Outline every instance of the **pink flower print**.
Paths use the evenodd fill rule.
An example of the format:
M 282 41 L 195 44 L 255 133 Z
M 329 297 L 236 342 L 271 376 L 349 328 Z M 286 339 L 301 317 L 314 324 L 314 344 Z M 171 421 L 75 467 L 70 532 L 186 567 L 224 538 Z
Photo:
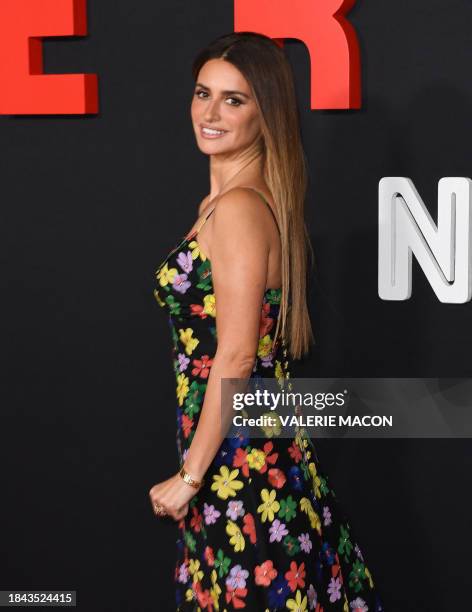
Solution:
M 341 579 L 332 577 L 330 583 L 328 587 L 327 592 L 330 596 L 330 602 L 334 602 L 339 599 L 341 598 L 341 592 L 340 594 L 341 584 L 340 580 Z
M 287 529 L 285 524 L 279 521 L 281 520 L 275 519 L 272 524 L 269 530 L 270 534 L 271 534 L 269 539 L 270 543 L 275 541 L 280 542 L 283 537 L 289 533 Z
M 204 509 L 203 514 L 204 512 L 205 523 L 208 525 L 213 524 L 215 523 L 217 519 L 221 514 L 218 510 L 215 509 L 214 505 L 208 505 L 205 501 L 204 505 Z
M 246 579 L 248 578 L 249 574 L 248 570 L 243 570 L 240 564 L 233 566 L 228 577 L 226 579 L 226 585 L 229 590 L 235 590 L 238 588 L 244 589 L 246 585 Z
M 306 553 L 309 553 L 312 548 L 312 543 L 311 541 L 308 533 L 302 533 L 298 538 L 300 545 L 301 549 Z
M 362 598 L 358 597 L 350 603 L 350 607 L 352 610 L 352 612 L 368 612 L 369 609 L 365 602 Z
M 326 507 L 323 507 L 323 516 L 324 520 L 323 522 L 324 526 L 328 526 L 332 523 L 331 514 L 330 510 L 328 506 L 324 506 Z
M 181 372 L 187 369 L 188 364 L 190 363 L 190 359 L 183 353 L 179 353 L 178 355 L 179 371 Z
M 187 568 L 186 563 L 182 563 L 179 568 L 179 572 L 178 581 L 184 584 L 188 581 L 189 575 L 188 569 Z
M 317 592 L 314 587 L 311 583 L 307 592 L 309 604 L 309 609 L 313 611 L 316 607 L 318 603 L 318 596 Z
M 191 282 L 187 280 L 187 274 L 178 274 L 174 276 L 173 284 L 173 288 L 178 292 L 182 294 L 184 294 L 191 285 Z
M 180 252 L 176 260 L 177 262 L 184 272 L 188 273 L 187 274 L 191 272 L 193 268 L 193 263 L 192 256 L 190 251 L 186 251 L 188 252 L 186 253 L 182 252 Z
M 226 516 L 230 517 L 235 522 L 239 516 L 243 516 L 245 513 L 243 506 L 243 502 L 239 500 L 233 500 L 228 502 L 228 507 L 226 512 Z

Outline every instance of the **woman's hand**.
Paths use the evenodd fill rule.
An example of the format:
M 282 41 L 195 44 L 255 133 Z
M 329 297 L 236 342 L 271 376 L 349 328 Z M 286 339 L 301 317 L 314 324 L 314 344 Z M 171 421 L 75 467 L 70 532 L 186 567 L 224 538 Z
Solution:
M 186 483 L 178 473 L 170 478 L 155 485 L 150 489 L 149 494 L 154 512 L 156 512 L 155 506 L 163 506 L 167 514 L 177 521 L 181 520 L 188 512 L 189 506 L 189 502 L 199 490 Z

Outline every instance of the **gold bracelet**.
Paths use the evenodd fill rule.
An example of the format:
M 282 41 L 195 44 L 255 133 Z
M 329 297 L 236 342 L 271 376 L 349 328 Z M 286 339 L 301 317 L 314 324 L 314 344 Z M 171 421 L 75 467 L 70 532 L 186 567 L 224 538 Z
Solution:
M 184 481 L 188 484 L 196 489 L 198 489 L 202 486 L 203 486 L 205 482 L 203 478 L 200 482 L 194 479 L 188 474 L 184 468 L 183 464 L 179 473 L 179 474 Z

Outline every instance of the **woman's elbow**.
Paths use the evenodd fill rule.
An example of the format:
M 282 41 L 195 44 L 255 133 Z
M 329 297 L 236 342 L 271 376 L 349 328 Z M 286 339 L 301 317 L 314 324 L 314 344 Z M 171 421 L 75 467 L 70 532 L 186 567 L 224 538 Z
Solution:
M 233 370 L 240 371 L 242 375 L 250 374 L 253 370 L 256 359 L 256 350 L 250 350 L 240 347 L 218 346 L 215 356 L 215 360 L 230 367 Z

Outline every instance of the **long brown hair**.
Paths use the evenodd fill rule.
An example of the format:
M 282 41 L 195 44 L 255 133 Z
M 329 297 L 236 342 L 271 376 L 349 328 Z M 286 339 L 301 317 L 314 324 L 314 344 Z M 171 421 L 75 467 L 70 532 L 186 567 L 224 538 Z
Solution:
M 264 178 L 272 194 L 278 217 L 281 236 L 282 262 L 282 290 L 279 315 L 275 335 L 276 341 L 279 333 L 292 358 L 298 359 L 308 352 L 314 338 L 307 305 L 308 250 L 313 264 L 313 252 L 304 218 L 304 207 L 307 185 L 307 174 L 306 161 L 301 139 L 299 118 L 292 69 L 281 47 L 267 36 L 253 32 L 237 32 L 221 36 L 199 52 L 192 65 L 192 73 L 196 82 L 201 67 L 210 59 L 223 59 L 233 64 L 243 75 L 250 86 L 260 113 L 262 132 L 262 152 L 264 156 Z

